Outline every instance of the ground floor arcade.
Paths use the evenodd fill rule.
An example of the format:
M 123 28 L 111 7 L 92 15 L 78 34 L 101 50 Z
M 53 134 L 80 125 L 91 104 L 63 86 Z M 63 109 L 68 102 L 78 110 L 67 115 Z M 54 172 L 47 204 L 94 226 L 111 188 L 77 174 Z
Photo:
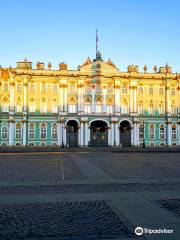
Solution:
M 163 146 L 180 145 L 180 125 L 178 119 L 143 119 L 136 117 L 117 117 L 85 116 L 62 116 L 58 118 L 54 116 L 48 116 L 42 117 L 35 118 L 31 117 L 27 120 L 22 120 L 20 117 L 12 120 L 4 119 L 0 122 L 0 146 L 12 146 L 16 145 L 27 146 L 37 146 L 54 145 L 71 147 L 86 146 L 117 146 L 121 147 L 132 146 L 139 146 L 144 144 L 147 146 Z

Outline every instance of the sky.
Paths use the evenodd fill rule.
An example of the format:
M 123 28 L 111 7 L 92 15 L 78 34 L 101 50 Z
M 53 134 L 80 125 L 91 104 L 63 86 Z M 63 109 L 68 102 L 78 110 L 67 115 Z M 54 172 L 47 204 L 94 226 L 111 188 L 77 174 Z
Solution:
M 3 67 L 16 66 L 16 62 L 22 60 L 26 57 L 28 61 L 32 61 L 34 68 L 37 61 L 42 61 L 47 65 L 50 60 L 54 69 L 58 69 L 58 64 L 63 61 L 67 63 L 70 69 L 76 69 L 78 65 L 82 64 L 87 57 L 95 59 L 95 33 L 98 28 L 98 47 L 105 62 L 109 57 L 115 63 L 120 70 L 125 71 L 130 64 L 138 65 L 141 71 L 145 63 L 148 67 L 148 71 L 151 72 L 154 65 L 163 66 L 167 63 L 173 67 L 173 72 L 180 72 L 180 0 L 91 0 L 87 1 L 83 0 L 32 0 L 28 1 L 22 0 L 0 0 L 0 63 Z

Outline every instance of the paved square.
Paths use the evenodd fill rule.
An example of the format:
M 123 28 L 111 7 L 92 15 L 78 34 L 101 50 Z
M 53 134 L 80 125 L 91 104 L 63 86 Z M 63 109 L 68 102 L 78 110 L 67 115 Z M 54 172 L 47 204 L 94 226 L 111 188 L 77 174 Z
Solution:
M 136 239 L 179 240 L 180 232 L 179 204 L 180 200 L 180 153 L 162 153 L 158 152 L 154 153 L 148 152 L 142 153 L 132 152 L 127 153 L 99 152 L 63 152 L 61 153 L 46 153 L 0 154 L 0 239 L 46 239 L 48 240 L 55 239 Z M 137 226 L 144 228 L 155 229 L 164 228 L 173 230 L 173 234 L 145 234 L 138 236 L 133 232 Z

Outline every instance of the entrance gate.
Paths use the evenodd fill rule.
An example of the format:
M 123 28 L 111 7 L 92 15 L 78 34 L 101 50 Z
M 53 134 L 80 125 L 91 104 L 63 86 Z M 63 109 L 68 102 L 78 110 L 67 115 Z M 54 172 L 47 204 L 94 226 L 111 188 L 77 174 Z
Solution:
M 90 141 L 89 145 L 92 146 L 97 147 L 101 147 L 108 146 L 108 127 L 106 122 L 99 120 L 95 121 L 94 120 L 91 124 L 90 129 Z
M 126 121 L 122 121 L 120 124 L 120 142 L 123 147 L 126 147 L 131 146 L 131 127 L 129 122 L 125 120 Z
M 70 147 L 78 147 L 78 124 L 75 120 L 71 120 L 69 121 L 68 121 L 66 126 L 67 138 L 67 146 Z

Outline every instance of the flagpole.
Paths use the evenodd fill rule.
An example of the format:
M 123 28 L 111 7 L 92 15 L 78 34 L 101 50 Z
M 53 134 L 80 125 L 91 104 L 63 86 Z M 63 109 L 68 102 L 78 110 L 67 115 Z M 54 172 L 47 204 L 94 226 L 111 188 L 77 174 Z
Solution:
M 97 47 L 98 37 L 97 32 L 98 30 L 96 28 L 96 57 L 97 55 L 98 45 Z

